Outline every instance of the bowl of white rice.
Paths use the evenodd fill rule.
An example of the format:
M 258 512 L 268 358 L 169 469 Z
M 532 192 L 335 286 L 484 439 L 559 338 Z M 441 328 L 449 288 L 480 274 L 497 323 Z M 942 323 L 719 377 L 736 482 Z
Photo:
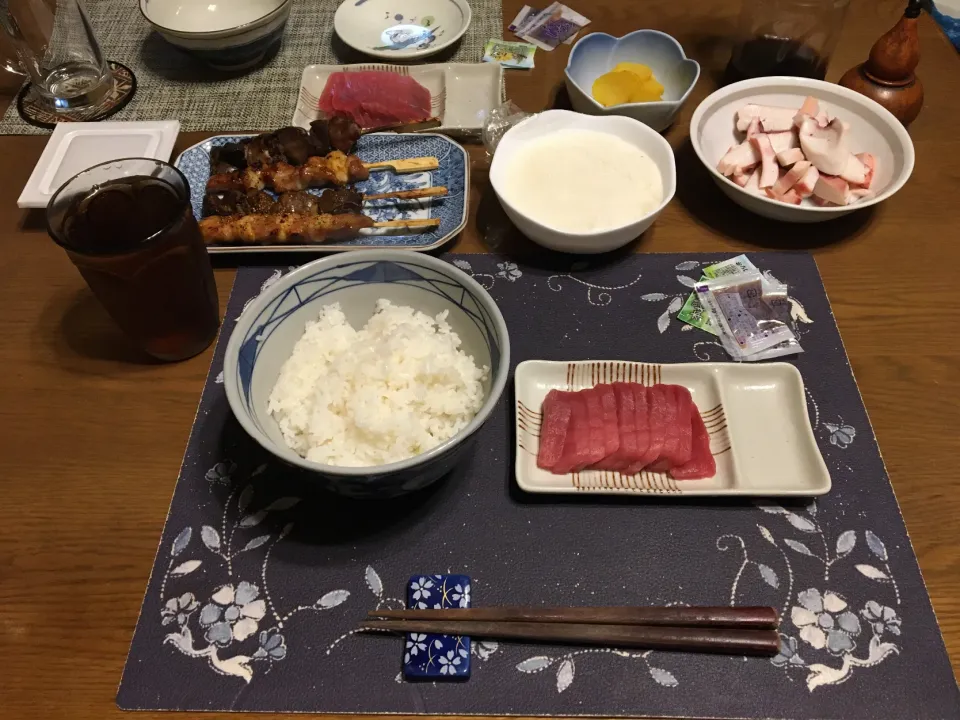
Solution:
M 311 471 L 330 490 L 353 497 L 387 497 L 422 489 L 453 469 L 501 397 L 509 372 L 509 342 L 506 326 L 496 303 L 472 277 L 443 260 L 410 251 L 368 250 L 338 254 L 309 263 L 281 277 L 244 309 L 228 342 L 224 364 L 224 384 L 230 406 L 241 425 L 259 444 L 289 464 Z

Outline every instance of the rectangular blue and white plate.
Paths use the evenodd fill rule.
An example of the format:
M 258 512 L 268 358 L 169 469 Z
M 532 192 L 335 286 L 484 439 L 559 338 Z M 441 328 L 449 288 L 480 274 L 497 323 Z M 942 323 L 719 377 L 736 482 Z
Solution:
M 469 158 L 465 149 L 454 141 L 442 135 L 431 133 L 404 134 L 390 133 L 363 135 L 357 143 L 356 154 L 366 163 L 429 156 L 438 158 L 439 168 L 432 172 L 397 174 L 389 171 L 373 172 L 368 179 L 353 186 L 356 190 L 365 194 L 372 194 L 444 186 L 449 190 L 444 197 L 398 203 L 385 200 L 366 205 L 363 212 L 377 222 L 401 219 L 440 218 L 440 225 L 431 231 L 413 234 L 386 233 L 375 229 L 365 229 L 355 238 L 333 244 L 221 245 L 208 247 L 209 253 L 322 252 L 344 251 L 368 248 L 390 248 L 428 251 L 437 248 L 457 235 L 466 225 L 468 213 L 469 181 Z M 192 205 L 195 217 L 200 220 L 206 185 L 210 175 L 210 153 L 213 148 L 250 135 L 224 135 L 212 137 L 185 150 L 175 161 L 175 166 L 183 172 L 190 184 Z M 318 194 L 321 189 L 310 190 Z

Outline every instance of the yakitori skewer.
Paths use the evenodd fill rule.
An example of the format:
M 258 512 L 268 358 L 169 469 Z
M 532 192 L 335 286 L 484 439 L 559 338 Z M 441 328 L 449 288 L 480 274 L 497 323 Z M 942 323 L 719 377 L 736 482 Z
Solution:
M 283 162 L 213 175 L 208 181 L 206 190 L 211 192 L 235 189 L 270 189 L 281 192 L 333 185 L 340 186 L 367 179 L 371 171 L 390 170 L 396 173 L 409 173 L 435 170 L 440 166 L 436 157 L 426 157 L 391 160 L 374 163 L 364 163 L 356 156 L 334 151 L 323 157 L 310 157 L 303 165 L 295 166 Z
M 264 190 L 231 190 L 207 193 L 204 199 L 203 216 L 218 215 L 222 216 L 256 214 L 304 213 L 309 214 L 334 214 L 361 212 L 364 204 L 369 202 L 391 200 L 402 202 L 442 197 L 448 193 L 444 186 L 433 187 L 366 195 L 349 188 L 328 188 L 318 195 L 308 191 L 292 191 L 281 193 L 276 199 Z
M 205 244 L 265 244 L 319 243 L 357 236 L 363 228 L 401 229 L 423 231 L 439 227 L 440 219 L 421 219 L 375 222 L 368 216 L 356 213 L 310 215 L 299 213 L 290 213 L 279 215 L 268 215 L 260 214 L 224 217 L 215 216 L 202 219 L 199 224 Z

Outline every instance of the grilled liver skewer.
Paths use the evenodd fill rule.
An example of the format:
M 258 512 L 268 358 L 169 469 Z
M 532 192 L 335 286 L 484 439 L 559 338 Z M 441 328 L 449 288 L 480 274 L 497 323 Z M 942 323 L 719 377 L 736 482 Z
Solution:
M 420 172 L 438 169 L 437 158 L 417 158 L 387 161 L 376 163 L 364 163 L 356 156 L 334 151 L 323 157 L 311 157 L 302 165 L 298 166 L 282 163 L 212 175 L 207 184 L 207 192 L 246 189 L 272 189 L 279 192 L 300 190 L 331 185 L 345 186 L 349 183 L 367 179 L 370 171 L 391 169 L 397 173 Z
M 224 217 L 218 216 L 204 218 L 199 224 L 205 245 L 230 243 L 247 245 L 268 243 L 273 244 L 322 243 L 327 241 L 354 237 L 364 228 L 425 229 L 439 227 L 440 219 L 410 220 L 399 220 L 376 223 L 369 217 L 361 214 L 353 213 L 335 215 L 325 214 L 315 215 L 290 213 L 281 215 L 249 215 Z

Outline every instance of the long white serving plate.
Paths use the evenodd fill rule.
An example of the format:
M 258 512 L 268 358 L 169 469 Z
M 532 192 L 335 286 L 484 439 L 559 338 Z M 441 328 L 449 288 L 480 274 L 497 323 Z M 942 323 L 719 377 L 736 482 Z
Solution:
M 351 65 L 311 65 L 306 67 L 302 75 L 297 104 L 292 120 L 293 125 L 308 128 L 310 123 L 320 117 L 318 102 L 330 75 L 335 72 L 353 72 L 371 70 L 385 71 L 408 75 L 425 87 L 431 93 L 431 111 L 441 122 L 441 126 L 430 131 L 456 136 L 466 135 L 477 136 L 481 132 L 484 120 L 489 112 L 501 105 L 502 67 L 497 63 L 454 63 L 411 65 L 394 65 L 382 63 L 367 63 Z
M 515 375 L 516 431 L 516 478 L 521 490 L 536 493 L 580 493 L 701 496 L 814 496 L 828 493 L 832 482 L 810 426 L 802 376 L 793 365 L 782 363 L 756 364 L 720 363 L 654 364 L 618 361 L 524 361 L 517 367 Z M 611 471 L 588 470 L 560 476 L 536 467 L 542 403 L 550 389 L 576 391 L 607 382 L 673 383 L 688 388 L 709 430 L 718 470 L 711 479 L 676 481 L 664 473 L 649 472 L 627 475 Z

